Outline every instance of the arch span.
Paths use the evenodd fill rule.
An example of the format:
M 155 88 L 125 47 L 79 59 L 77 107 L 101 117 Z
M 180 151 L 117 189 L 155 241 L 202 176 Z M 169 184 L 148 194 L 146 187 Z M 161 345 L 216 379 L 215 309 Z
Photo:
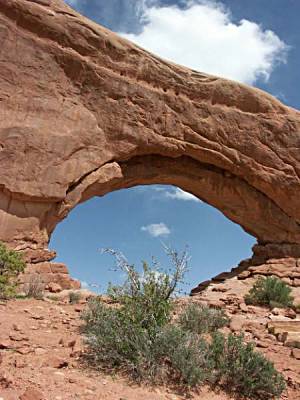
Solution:
M 215 207 L 258 239 L 256 255 L 260 261 L 275 257 L 300 257 L 300 113 L 282 104 L 275 98 L 259 90 L 234 82 L 194 71 L 162 60 L 81 16 L 60 0 L 8 0 L 0 2 L 1 40 L 2 46 L 0 76 L 1 97 L 0 102 L 0 212 L 1 224 L 0 239 L 12 246 L 25 251 L 30 262 L 48 261 L 54 254 L 46 250 L 50 236 L 56 225 L 77 204 L 95 195 L 102 195 L 110 191 L 139 184 L 162 183 L 173 184 L 192 193 Z

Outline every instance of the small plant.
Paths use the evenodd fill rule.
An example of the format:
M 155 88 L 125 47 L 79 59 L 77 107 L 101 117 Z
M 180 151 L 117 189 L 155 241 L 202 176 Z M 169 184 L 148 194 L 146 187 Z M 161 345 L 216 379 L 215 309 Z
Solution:
M 214 366 L 212 374 L 214 383 L 218 382 L 224 386 L 248 398 L 255 399 L 270 399 L 280 396 L 285 388 L 285 382 L 283 377 L 275 368 L 273 364 L 260 353 L 254 350 L 254 344 L 250 343 L 244 343 L 243 335 L 236 336 L 230 333 L 227 338 L 218 332 L 213 334 L 212 341 L 210 345 L 210 356 Z
M 228 325 L 229 319 L 225 313 L 223 309 L 210 308 L 204 305 L 189 304 L 183 312 L 179 315 L 178 322 L 181 327 L 185 330 L 193 332 L 199 334 L 211 333 L 223 327 Z
M 249 292 L 245 297 L 246 304 L 258 305 L 271 307 L 275 304 L 277 308 L 278 307 L 293 307 L 293 298 L 291 295 L 291 289 L 285 282 L 274 276 L 265 278 L 259 277 Z
M 69 293 L 69 303 L 72 304 L 78 304 L 80 302 L 81 298 L 81 293 L 78 291 L 72 291 L 70 292 Z
M 29 298 L 42 299 L 44 295 L 44 286 L 45 286 L 40 275 L 41 274 L 31 274 L 29 278 L 29 281 L 25 284 L 24 285 L 24 290 L 25 296 Z
M 56 302 L 60 300 L 58 296 L 56 295 L 48 295 L 47 297 L 48 299 Z
M 17 276 L 24 271 L 26 265 L 22 258 L 21 254 L 13 250 L 9 250 L 1 241 L 0 243 L 0 298 L 7 299 L 15 296 L 16 292 L 17 282 Z

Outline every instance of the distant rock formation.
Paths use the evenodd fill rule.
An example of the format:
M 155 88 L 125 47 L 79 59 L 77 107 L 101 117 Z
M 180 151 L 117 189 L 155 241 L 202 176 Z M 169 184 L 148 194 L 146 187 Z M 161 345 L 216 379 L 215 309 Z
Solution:
M 202 282 L 196 287 L 191 290 L 191 295 L 197 295 L 207 288 L 219 283 L 223 283 L 229 279 L 236 277 L 240 280 L 247 280 L 257 276 L 267 277 L 268 276 L 276 276 L 282 280 L 291 287 L 300 288 L 300 255 L 298 246 L 288 245 L 268 244 L 264 246 L 257 245 L 253 246 L 253 254 L 252 258 L 241 262 L 238 267 L 232 268 L 230 272 L 225 272 L 221 273 L 209 280 Z M 293 256 L 289 258 L 288 254 L 292 254 Z
M 262 258 L 277 258 L 270 249 L 276 247 L 284 257 L 299 257 L 300 237 L 300 112 L 283 105 L 275 98 L 259 90 L 234 82 L 194 71 L 162 60 L 81 16 L 60 0 L 0 0 L 1 39 L 0 68 L 0 238 L 12 247 L 24 251 L 29 262 L 37 264 L 50 261 L 54 256 L 47 249 L 50 236 L 58 223 L 77 205 L 94 196 L 101 196 L 111 191 L 140 184 L 173 184 L 193 194 L 216 208 L 257 238 Z

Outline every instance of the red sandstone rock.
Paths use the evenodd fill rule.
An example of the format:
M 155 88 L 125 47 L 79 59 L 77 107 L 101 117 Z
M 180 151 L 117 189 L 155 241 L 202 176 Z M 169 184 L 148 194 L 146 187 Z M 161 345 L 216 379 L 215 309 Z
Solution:
M 231 319 L 230 324 L 230 329 L 234 332 L 241 332 L 243 329 L 244 324 L 245 326 L 246 321 L 244 317 L 238 315 L 234 315 Z
M 77 339 L 70 347 L 72 348 L 72 350 L 70 354 L 71 357 L 78 357 L 82 353 L 83 349 L 81 341 Z
M 62 289 L 60 285 L 56 283 L 52 283 L 54 282 L 47 284 L 47 291 L 48 289 L 50 293 L 57 293 L 62 291 Z
M 60 287 L 60 291 L 64 289 L 66 290 L 71 289 L 80 289 L 80 282 L 74 279 L 70 278 L 67 266 L 61 263 L 43 262 L 39 262 L 41 263 L 28 264 L 25 270 L 25 273 L 20 276 L 19 280 L 21 284 L 25 286 L 29 284 L 33 276 L 36 276 L 38 272 L 40 279 L 41 283 L 48 291 L 47 287 Z M 52 291 L 49 289 L 50 293 Z
M 300 330 L 297 332 L 287 332 L 286 339 L 285 337 L 284 344 L 285 346 L 292 347 L 300 349 Z
M 16 360 L 15 358 L 14 364 L 16 368 L 23 368 L 27 366 L 26 360 L 25 360 L 22 358 L 17 358 Z
M 12 378 L 8 373 L 4 372 L 0 372 L 0 388 L 7 388 L 12 386 L 13 384 L 13 380 Z
M 17 353 L 24 355 L 26 355 L 32 352 L 33 351 L 31 347 L 28 345 L 24 345 L 26 346 L 21 346 L 17 348 L 16 349 Z
M 11 344 L 9 340 L 5 339 L 0 339 L 0 349 L 7 349 L 11 348 Z
M 53 254 L 46 251 L 50 236 L 58 223 L 78 204 L 96 195 L 103 195 L 113 190 L 141 184 L 161 183 L 177 185 L 217 208 L 264 244 L 255 253 L 257 265 L 262 264 L 269 258 L 291 257 L 300 258 L 300 174 L 299 145 L 300 113 L 285 106 L 273 97 L 257 89 L 195 71 L 164 61 L 77 14 L 61 0 L 6 0 L 0 2 L 0 39 L 2 44 L 0 77 L 1 93 L 0 146 L 1 150 L 0 193 L 1 240 L 27 254 L 27 259 L 33 263 L 52 260 Z M 18 52 L 15 51 L 15 37 L 18 37 Z
M 293 348 L 291 352 L 292 357 L 293 357 L 298 360 L 300 360 L 300 349 L 296 348 Z
M 248 313 L 248 306 L 243 302 L 239 304 L 239 309 L 240 307 L 241 311 L 246 313 L 247 311 Z
M 60 369 L 65 367 L 68 366 L 68 361 L 65 359 L 58 357 L 54 355 L 49 355 L 46 360 L 45 360 L 43 365 L 47 367 L 50 367 Z
M 52 273 L 68 274 L 69 273 L 68 269 L 66 265 L 61 263 L 50 263 L 50 268 Z
M 241 262 L 239 267 L 232 269 L 231 273 L 226 273 L 226 280 L 235 277 L 240 280 L 245 280 L 253 277 L 257 277 L 261 276 L 265 277 L 270 276 L 276 276 L 292 287 L 300 287 L 300 279 L 296 278 L 300 275 L 300 269 L 299 267 L 300 259 L 290 257 L 274 259 L 268 259 L 269 255 L 269 250 L 266 246 L 267 251 L 265 253 L 260 249 L 260 257 L 257 259 L 257 250 L 258 246 L 253 246 L 254 256 L 250 260 Z M 212 284 L 219 281 L 218 277 L 199 284 L 196 288 L 192 289 L 191 295 L 196 295 L 204 290 Z M 289 315 L 293 318 L 295 317 L 293 310 L 289 311 Z M 213 287 L 214 292 L 218 290 L 217 287 Z M 295 305 L 299 301 L 295 298 Z M 265 257 L 261 257 L 262 253 Z M 285 313 L 288 311 L 280 311 Z M 256 263 L 262 263 L 259 265 Z M 248 268 L 245 271 L 244 268 Z
M 32 388 L 28 388 L 20 397 L 20 400 L 45 400 L 45 398 L 42 392 L 36 389 Z

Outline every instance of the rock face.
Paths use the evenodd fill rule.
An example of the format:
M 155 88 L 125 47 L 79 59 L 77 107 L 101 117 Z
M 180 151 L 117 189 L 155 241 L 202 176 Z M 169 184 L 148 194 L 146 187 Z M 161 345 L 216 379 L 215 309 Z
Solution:
M 111 191 L 136 185 L 157 183 L 177 185 L 215 207 L 258 239 L 260 259 L 292 257 L 300 258 L 300 112 L 285 106 L 268 94 L 241 84 L 200 73 L 162 60 L 79 15 L 60 0 L 0 0 L 0 36 L 2 47 L 0 55 L 0 191 L 0 240 L 25 253 L 29 263 L 39 264 L 50 261 L 55 255 L 47 250 L 50 236 L 58 223 L 78 204 L 94 196 L 101 196 Z
M 282 245 L 273 246 L 267 245 L 263 247 L 263 254 L 262 251 L 262 246 L 256 245 L 253 248 L 253 256 L 251 259 L 242 261 L 237 268 L 232 268 L 230 272 L 224 272 L 216 276 L 209 280 L 202 282 L 191 291 L 191 295 L 196 295 L 204 290 L 212 284 L 223 282 L 234 277 L 240 280 L 246 280 L 249 278 L 261 276 L 265 277 L 270 276 L 276 276 L 292 287 L 296 287 L 300 288 L 300 256 L 295 252 L 293 253 L 294 257 L 287 257 L 288 251 L 285 255 L 275 251 L 285 249 L 286 246 Z

